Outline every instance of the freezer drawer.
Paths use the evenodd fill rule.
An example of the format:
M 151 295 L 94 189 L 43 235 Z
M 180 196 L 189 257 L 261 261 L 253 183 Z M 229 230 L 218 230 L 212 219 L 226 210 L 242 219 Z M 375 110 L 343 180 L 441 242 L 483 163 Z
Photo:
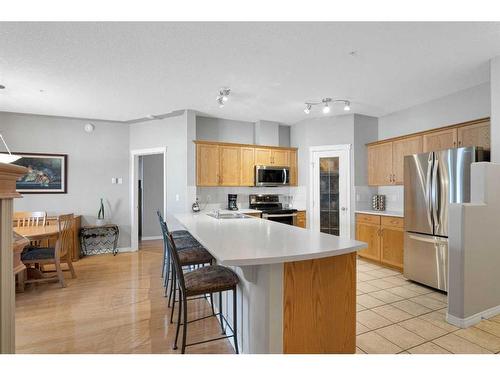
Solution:
M 405 232 L 404 245 L 404 276 L 409 279 L 444 291 L 448 291 L 448 239 L 434 236 Z

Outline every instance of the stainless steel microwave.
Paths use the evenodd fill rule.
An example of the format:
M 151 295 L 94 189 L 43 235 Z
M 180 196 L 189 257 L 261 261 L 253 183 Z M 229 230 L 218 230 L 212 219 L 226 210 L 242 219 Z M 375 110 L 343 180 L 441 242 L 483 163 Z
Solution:
M 255 186 L 285 186 L 289 185 L 289 175 L 290 175 L 288 167 L 270 166 L 255 166 Z

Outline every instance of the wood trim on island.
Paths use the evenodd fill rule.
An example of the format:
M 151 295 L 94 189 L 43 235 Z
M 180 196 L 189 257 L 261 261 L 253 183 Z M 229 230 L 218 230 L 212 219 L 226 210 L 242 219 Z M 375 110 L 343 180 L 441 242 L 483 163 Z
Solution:
M 283 354 L 350 354 L 355 353 L 356 341 L 356 252 L 338 256 L 294 262 L 284 263 L 283 322 Z

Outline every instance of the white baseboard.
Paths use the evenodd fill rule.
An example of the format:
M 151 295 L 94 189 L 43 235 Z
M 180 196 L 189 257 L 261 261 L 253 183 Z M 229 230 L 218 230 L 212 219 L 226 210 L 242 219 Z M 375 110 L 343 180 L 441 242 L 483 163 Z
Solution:
M 133 249 L 130 247 L 120 247 L 117 249 L 119 253 L 124 252 L 133 252 L 137 251 L 137 249 Z
M 452 315 L 447 312 L 446 317 L 447 322 L 458 327 L 463 328 L 467 328 L 474 325 L 478 323 L 483 319 L 488 319 L 496 315 L 500 314 L 500 305 L 493 307 L 483 311 L 475 314 L 466 318 L 459 318 Z
M 161 236 L 149 236 L 147 237 L 141 237 L 141 241 L 154 240 L 158 240 L 164 238 Z

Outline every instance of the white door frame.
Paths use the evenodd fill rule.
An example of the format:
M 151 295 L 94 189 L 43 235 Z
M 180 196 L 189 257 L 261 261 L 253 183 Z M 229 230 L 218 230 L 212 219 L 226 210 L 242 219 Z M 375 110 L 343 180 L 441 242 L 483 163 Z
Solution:
M 131 196 L 130 202 L 131 222 L 131 251 L 137 251 L 139 247 L 138 234 L 138 189 L 137 184 L 139 164 L 138 161 L 140 156 L 159 154 L 163 154 L 163 176 L 164 180 L 163 183 L 164 187 L 163 192 L 163 212 L 167 213 L 167 146 L 161 147 L 130 150 L 130 171 L 131 178 L 130 182 Z
M 311 230 L 319 232 L 320 230 L 319 224 L 315 219 L 314 215 L 315 211 L 315 204 L 317 205 L 320 203 L 314 201 L 316 183 L 314 176 L 314 169 L 315 153 L 320 152 L 326 152 L 330 151 L 335 152 L 339 152 L 344 151 L 346 159 L 346 182 L 347 186 L 345 187 L 347 200 L 345 205 L 346 211 L 345 211 L 347 223 L 345 234 L 341 230 L 341 235 L 350 238 L 352 230 L 351 229 L 352 224 L 351 215 L 351 182 L 351 154 L 352 144 L 340 144 L 338 145 L 313 146 L 309 148 L 310 173 L 309 174 L 309 185 L 311 189 L 309 196 L 310 210 L 311 212 L 308 219 L 311 224 Z

